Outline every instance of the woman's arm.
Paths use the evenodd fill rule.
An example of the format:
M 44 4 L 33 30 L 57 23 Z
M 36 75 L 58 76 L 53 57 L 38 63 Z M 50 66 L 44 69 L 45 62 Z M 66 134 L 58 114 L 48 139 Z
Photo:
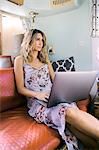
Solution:
M 46 63 L 48 63 L 49 71 L 52 81 L 53 81 L 55 76 L 55 72 L 54 71 L 51 63 L 50 60 Z
M 17 56 L 14 63 L 14 69 L 15 77 L 16 81 L 17 89 L 19 93 L 24 95 L 25 96 L 30 97 L 34 97 L 38 99 L 46 101 L 46 98 L 48 98 L 49 94 L 45 92 L 37 92 L 27 89 L 24 85 L 24 79 L 23 64 L 23 60 L 22 56 Z
M 48 54 L 49 53 L 45 52 L 46 60 L 47 63 L 49 68 L 49 73 L 51 77 L 52 81 L 53 81 L 55 76 L 55 72 L 54 71 L 51 63 L 49 59 Z

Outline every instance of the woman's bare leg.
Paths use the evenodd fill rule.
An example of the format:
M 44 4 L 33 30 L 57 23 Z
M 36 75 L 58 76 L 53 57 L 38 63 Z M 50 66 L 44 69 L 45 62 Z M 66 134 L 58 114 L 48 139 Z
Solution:
M 96 139 L 97 140 L 99 140 L 99 123 L 98 119 L 97 119 L 93 116 L 88 113 L 85 112 L 76 108 L 68 108 L 66 112 L 66 121 L 70 124 L 76 128 L 80 131 L 86 134 L 87 135 L 92 137 Z
M 84 133 L 83 133 L 76 128 L 69 124 L 67 124 L 68 129 L 81 141 L 86 148 L 90 148 L 90 147 L 94 149 L 94 150 L 99 147 L 98 146 L 98 145 L 96 140 L 90 136 L 89 136 Z

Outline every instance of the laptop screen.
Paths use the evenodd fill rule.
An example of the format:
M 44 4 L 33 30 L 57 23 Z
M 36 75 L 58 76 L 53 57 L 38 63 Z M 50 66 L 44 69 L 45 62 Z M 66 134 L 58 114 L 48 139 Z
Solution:
M 56 106 L 57 104 L 66 102 L 69 103 L 75 102 L 75 101 L 88 98 L 88 97 L 90 93 L 90 91 L 95 80 L 98 73 L 98 71 L 76 71 L 74 72 L 58 72 L 55 74 L 55 78 L 53 84 L 51 92 L 48 103 L 48 107 Z

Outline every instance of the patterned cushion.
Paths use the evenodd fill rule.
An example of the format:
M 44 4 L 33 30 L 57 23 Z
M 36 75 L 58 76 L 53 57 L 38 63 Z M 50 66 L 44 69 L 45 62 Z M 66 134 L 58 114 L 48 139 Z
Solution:
M 65 59 L 54 61 L 53 60 L 52 65 L 55 72 L 64 71 L 75 71 L 74 61 L 74 57 L 70 57 Z

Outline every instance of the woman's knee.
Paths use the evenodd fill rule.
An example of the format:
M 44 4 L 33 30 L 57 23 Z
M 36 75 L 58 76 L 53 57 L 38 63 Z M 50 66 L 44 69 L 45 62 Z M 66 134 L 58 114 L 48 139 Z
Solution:
M 77 114 L 78 112 L 79 114 L 78 109 L 69 107 L 66 111 L 66 120 L 69 124 L 71 121 L 75 121 L 76 117 L 77 119 Z

